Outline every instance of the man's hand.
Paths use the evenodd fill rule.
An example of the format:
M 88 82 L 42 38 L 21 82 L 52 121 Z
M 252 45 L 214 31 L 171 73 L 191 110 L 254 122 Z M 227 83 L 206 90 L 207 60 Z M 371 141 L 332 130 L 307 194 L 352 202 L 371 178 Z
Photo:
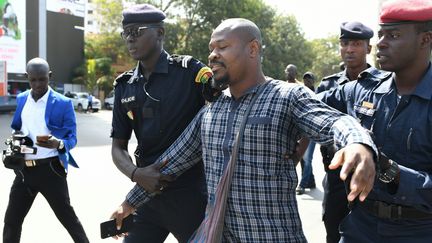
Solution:
M 122 226 L 122 222 L 124 218 L 125 218 L 134 212 L 136 210 L 130 204 L 125 201 L 124 201 L 115 212 L 111 215 L 111 219 L 115 219 L 116 220 L 116 224 L 117 230 L 120 230 Z M 112 237 L 116 239 L 118 239 L 119 237 L 123 237 L 128 234 L 126 233 Z
M 168 161 L 164 161 L 159 163 L 155 163 L 145 167 L 137 169 L 133 177 L 133 181 L 138 183 L 142 187 L 149 193 L 162 191 L 169 183 L 175 179 L 171 176 L 162 174 L 160 171 L 165 165 Z
M 50 135 L 48 139 L 45 141 L 38 140 L 35 144 L 41 147 L 55 149 L 59 148 L 60 140 L 55 137 L 51 135 Z
M 329 168 L 333 170 L 341 166 L 340 178 L 345 181 L 351 172 L 353 172 L 350 184 L 350 189 L 351 191 L 348 196 L 348 201 L 353 201 L 358 195 L 360 200 L 360 201 L 364 201 L 369 193 L 373 187 L 376 173 L 375 168 L 375 163 L 373 158 L 373 154 L 372 150 L 368 147 L 364 145 L 360 144 L 351 144 L 340 150 L 336 152 L 332 161 Z
M 293 154 L 289 154 L 285 155 L 285 159 L 292 159 L 296 166 L 299 162 L 300 162 L 309 144 L 309 139 L 305 137 L 304 137 L 297 141 L 295 151 Z

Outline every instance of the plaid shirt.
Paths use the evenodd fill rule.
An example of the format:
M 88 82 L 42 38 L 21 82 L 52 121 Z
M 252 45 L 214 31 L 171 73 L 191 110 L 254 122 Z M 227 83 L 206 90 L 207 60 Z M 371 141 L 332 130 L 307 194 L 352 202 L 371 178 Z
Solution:
M 227 210 L 225 216 L 224 241 L 233 242 L 306 242 L 298 212 L 295 190 L 297 183 L 296 164 L 286 156 L 295 152 L 296 142 L 301 136 L 306 136 L 321 144 L 330 145 L 334 140 L 339 147 L 354 143 L 365 144 L 376 150 L 371 138 L 354 119 L 331 108 L 312 97 L 313 95 L 302 86 L 273 80 L 266 83 L 263 91 L 256 101 L 250 112 L 239 151 L 238 159 L 227 203 Z M 160 158 L 160 160 L 169 159 L 168 165 L 163 168 L 163 173 L 177 175 L 182 173 L 199 161 L 202 156 L 204 162 L 210 203 L 214 202 L 214 196 L 225 165 L 228 161 L 244 114 L 252 97 L 259 87 L 255 87 L 236 100 L 225 93 L 215 102 L 203 108 L 180 137 L 176 141 Z M 140 206 L 153 196 L 137 185 L 131 191 L 127 196 L 127 201 L 134 207 Z

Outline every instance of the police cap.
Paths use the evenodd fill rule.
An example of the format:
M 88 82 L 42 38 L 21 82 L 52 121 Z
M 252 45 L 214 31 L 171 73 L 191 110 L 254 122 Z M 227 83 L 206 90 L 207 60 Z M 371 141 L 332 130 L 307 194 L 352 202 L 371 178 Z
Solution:
M 380 14 L 380 25 L 391 25 L 406 24 L 412 22 L 427 22 L 432 21 L 432 0 L 390 0 L 383 3 Z
M 308 71 L 309 72 L 304 73 L 303 78 L 303 79 L 308 78 L 313 79 L 311 80 L 315 80 L 315 77 L 313 73 Z
M 123 18 L 122 23 L 123 26 L 133 23 L 161 23 L 166 17 L 165 13 L 159 9 L 149 4 L 137 4 L 139 5 L 134 5 L 122 11 Z
M 342 23 L 340 27 L 341 31 L 340 35 L 340 39 L 358 39 L 363 40 L 372 38 L 374 34 L 373 30 L 359 22 L 353 21 L 351 22 L 346 22 Z

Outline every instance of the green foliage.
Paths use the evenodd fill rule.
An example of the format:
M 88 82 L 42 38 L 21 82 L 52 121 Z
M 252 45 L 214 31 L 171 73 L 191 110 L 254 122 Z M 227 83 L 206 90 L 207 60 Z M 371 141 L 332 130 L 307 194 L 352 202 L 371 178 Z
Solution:
M 312 48 L 313 57 L 312 57 L 314 61 L 312 67 L 312 72 L 316 75 L 317 81 L 321 80 L 324 77 L 337 72 L 340 72 L 339 65 L 341 58 L 339 52 L 339 39 L 337 35 L 333 35 L 326 38 L 312 40 L 310 43 Z
M 204 62 L 207 62 L 207 58 L 209 54 L 208 49 L 208 45 L 212 31 L 216 26 L 220 24 L 222 20 L 235 17 L 246 18 L 256 23 L 262 29 L 266 29 L 272 25 L 272 18 L 276 11 L 265 4 L 262 0 L 179 0 L 177 1 L 171 1 L 171 8 L 167 9 L 168 15 L 175 18 L 174 23 L 167 24 L 167 34 L 165 44 L 165 48 L 172 53 L 187 54 L 192 55 Z M 183 14 L 176 14 L 179 10 L 183 11 Z
M 302 74 L 308 70 L 312 63 L 312 56 L 310 46 L 306 40 L 294 16 L 276 16 L 274 19 L 273 25 L 266 31 L 267 35 L 264 41 L 265 46 L 263 63 L 265 75 L 278 79 L 285 80 L 285 76 L 284 72 L 285 68 L 288 64 L 293 64 L 297 66 L 298 70 L 298 75 L 297 79 L 301 79 Z
M 110 33 L 119 32 L 121 25 L 122 16 L 120 14 L 123 8 L 122 0 L 93 0 L 92 2 L 97 10 L 97 18 L 99 29 L 101 33 Z
M 208 45 L 212 31 L 224 19 L 236 17 L 247 18 L 254 22 L 260 27 L 263 37 L 263 43 L 265 47 L 263 55 L 263 67 L 265 75 L 280 79 L 285 79 L 284 70 L 287 64 L 295 64 L 298 68 L 298 79 L 300 80 L 303 73 L 310 70 L 315 73 L 318 79 L 338 71 L 339 56 L 338 47 L 338 40 L 335 35 L 328 38 L 309 41 L 305 39 L 304 34 L 294 16 L 278 15 L 274 9 L 265 4 L 263 0 L 129 0 L 128 3 L 150 3 L 161 9 L 168 15 L 165 26 L 166 32 L 164 47 L 169 53 L 184 54 L 192 55 L 206 64 L 209 53 Z M 87 60 L 96 59 L 94 79 L 82 79 L 93 83 L 88 86 L 97 85 L 109 91 L 114 75 L 112 64 L 124 68 L 132 67 L 134 62 L 129 56 L 126 46 L 120 36 L 121 22 L 122 0 L 94 0 L 101 25 L 100 33 L 86 36 L 85 56 Z M 84 65 L 76 71 L 87 78 L 88 73 L 83 74 L 82 69 L 88 71 L 88 66 Z M 104 66 L 99 64 L 103 59 Z
M 85 64 L 82 65 L 75 69 L 75 77 L 71 82 L 79 84 L 84 84 L 88 91 L 92 92 L 98 87 L 105 91 L 105 92 L 109 92 L 112 88 L 112 81 L 114 78 L 114 71 L 112 67 L 112 60 L 107 57 L 97 58 L 96 59 L 92 58 L 86 60 Z

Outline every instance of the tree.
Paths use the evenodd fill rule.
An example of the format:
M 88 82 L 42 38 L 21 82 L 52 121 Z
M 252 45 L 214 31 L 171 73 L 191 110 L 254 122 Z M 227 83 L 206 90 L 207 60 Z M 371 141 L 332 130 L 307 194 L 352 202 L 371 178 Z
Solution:
M 267 75 L 277 79 L 285 80 L 284 73 L 285 67 L 289 64 L 293 64 L 297 66 L 298 70 L 298 75 L 300 75 L 309 69 L 312 64 L 312 58 L 311 49 L 303 34 L 299 25 L 294 16 L 282 16 L 280 15 L 275 17 L 271 28 L 264 30 L 266 34 L 264 41 L 265 46 L 263 62 L 264 70 Z
M 111 67 L 112 61 L 108 58 L 99 58 L 95 59 L 88 59 L 86 63 L 86 68 L 87 72 L 84 78 L 86 80 L 85 84 L 88 91 L 91 92 L 95 91 L 95 88 L 98 87 L 102 88 L 105 92 L 109 92 L 112 88 L 113 73 L 113 69 Z
M 312 48 L 313 58 L 314 61 L 311 67 L 312 71 L 316 76 L 318 81 L 324 77 L 329 75 L 340 71 L 339 66 L 340 61 L 341 63 L 341 58 L 339 54 L 339 39 L 337 35 L 333 35 L 326 38 L 316 39 L 310 42 Z
M 265 4 L 263 0 L 139 0 L 134 0 L 127 3 L 150 3 L 163 10 L 168 15 L 165 24 L 166 33 L 164 47 L 169 53 L 185 54 L 190 55 L 206 63 L 209 54 L 208 45 L 212 31 L 224 19 L 237 17 L 249 19 L 260 27 L 263 37 L 263 42 L 265 46 L 263 60 L 264 72 L 271 77 L 282 79 L 285 66 L 290 62 L 298 66 L 299 72 L 308 71 L 312 65 L 312 57 L 310 44 L 306 41 L 299 25 L 294 17 L 277 15 L 274 9 Z M 99 12 L 101 25 L 101 33 L 86 36 L 85 55 L 87 59 L 110 58 L 114 64 L 122 64 L 123 71 L 133 66 L 133 61 L 129 56 L 124 42 L 118 34 L 121 22 L 121 12 L 123 7 L 120 0 L 95 0 L 96 7 L 103 10 Z
M 212 31 L 216 27 L 225 19 L 237 17 L 249 19 L 257 24 L 260 28 L 265 29 L 271 26 L 275 10 L 268 6 L 261 0 L 185 0 L 178 2 L 176 6 L 181 5 L 185 13 L 183 16 L 178 16 L 178 22 L 182 29 L 177 31 L 180 35 L 177 42 L 181 43 L 175 51 L 181 53 L 188 53 L 205 62 L 209 54 L 208 49 L 208 45 Z M 168 34 L 168 41 L 172 36 Z
M 122 16 L 120 14 L 123 8 L 122 0 L 93 0 L 93 3 L 97 12 L 96 18 L 98 23 L 100 33 L 112 33 L 119 32 L 121 25 Z

